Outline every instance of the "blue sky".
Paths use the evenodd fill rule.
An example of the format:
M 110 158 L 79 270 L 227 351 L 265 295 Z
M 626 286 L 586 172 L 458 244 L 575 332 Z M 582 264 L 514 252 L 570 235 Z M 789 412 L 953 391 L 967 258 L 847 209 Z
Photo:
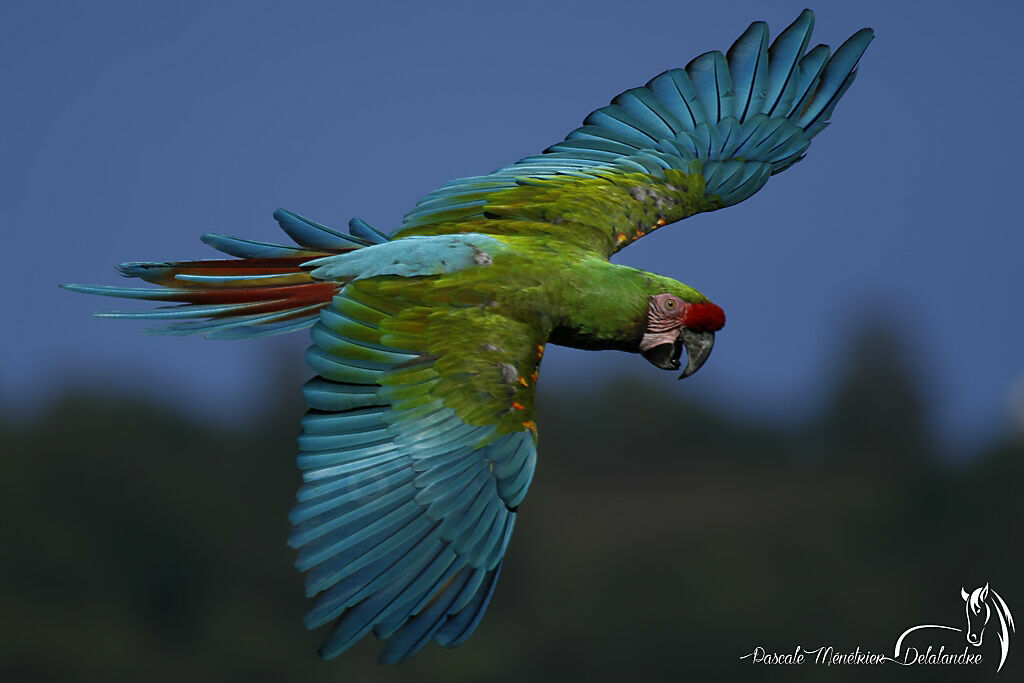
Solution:
M 120 261 L 214 257 L 197 237 L 206 230 L 275 241 L 272 211 L 280 205 L 329 225 L 342 226 L 353 215 L 389 231 L 417 198 L 453 177 L 483 173 L 553 144 L 614 95 L 709 49 L 726 49 L 753 19 L 767 19 L 774 35 L 798 15 L 803 2 L 591 2 L 486 3 L 5 3 L 0 12 L 3 93 L 0 180 L 5 218 L 7 330 L 0 340 L 0 398 L 8 408 L 32 409 L 71 380 L 137 387 L 194 411 L 243 420 L 262 404 L 269 359 L 304 348 L 303 339 L 238 342 L 140 336 L 143 324 L 90 318 L 108 302 L 59 291 L 57 282 L 116 283 L 112 265 Z M 675 277 L 704 291 L 726 310 L 729 321 L 707 366 L 687 383 L 625 354 L 556 350 L 546 357 L 541 386 L 587 383 L 620 374 L 632 375 L 766 418 L 795 419 L 815 406 L 839 362 L 843 341 L 867 320 L 892 321 L 906 337 L 941 433 L 955 443 L 990 438 L 1011 425 L 1011 396 L 1024 390 L 1022 236 L 1019 208 L 1022 90 L 1016 32 L 1024 11 L 1007 3 L 841 2 L 818 2 L 815 39 L 835 46 L 863 25 L 877 29 L 855 83 L 806 157 L 740 206 L 690 219 L 642 240 L 624 252 L 618 261 Z

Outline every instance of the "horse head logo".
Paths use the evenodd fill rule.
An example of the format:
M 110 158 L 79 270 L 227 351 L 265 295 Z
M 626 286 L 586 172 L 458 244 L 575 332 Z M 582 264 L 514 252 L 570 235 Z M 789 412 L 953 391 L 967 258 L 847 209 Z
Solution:
M 991 616 L 991 609 L 987 601 L 990 596 L 988 583 L 984 586 L 977 588 L 969 594 L 961 587 L 961 595 L 966 604 L 965 608 L 967 619 L 967 627 L 966 632 L 968 643 L 974 646 L 981 646 L 984 630 Z
M 958 627 L 938 624 L 923 624 L 910 627 L 899 636 L 895 645 L 894 656 L 897 660 L 904 651 L 903 644 L 910 634 L 923 630 L 941 630 L 965 633 L 969 646 L 978 647 L 982 645 L 985 630 L 991 619 L 1000 648 L 1000 659 L 996 672 L 1000 671 L 1008 655 L 1010 634 L 1016 629 L 1009 609 L 1001 596 L 987 584 L 968 592 L 961 587 L 961 596 L 965 604 L 967 623 L 966 630 Z
M 1001 654 L 998 672 L 1005 661 L 1009 647 L 1009 636 L 1015 629 L 1013 618 L 1006 604 L 996 591 L 990 589 L 988 583 L 975 589 L 969 593 L 961 587 L 961 596 L 964 601 L 967 620 L 967 625 L 965 632 L 968 643 L 973 646 L 981 646 L 985 629 L 993 614 L 997 617 L 999 629 L 996 636 L 1000 644 Z

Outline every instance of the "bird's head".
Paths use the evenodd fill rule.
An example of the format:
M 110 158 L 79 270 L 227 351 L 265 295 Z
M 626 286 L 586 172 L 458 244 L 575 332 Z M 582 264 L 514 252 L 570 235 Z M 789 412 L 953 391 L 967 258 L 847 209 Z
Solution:
M 689 359 L 679 379 L 691 376 L 705 363 L 713 348 L 715 332 L 725 325 L 725 315 L 722 309 L 692 289 L 687 288 L 676 293 L 666 292 L 649 295 L 648 300 L 645 328 L 639 344 L 639 352 L 650 362 L 661 369 L 676 370 L 681 367 L 680 358 L 685 347 Z

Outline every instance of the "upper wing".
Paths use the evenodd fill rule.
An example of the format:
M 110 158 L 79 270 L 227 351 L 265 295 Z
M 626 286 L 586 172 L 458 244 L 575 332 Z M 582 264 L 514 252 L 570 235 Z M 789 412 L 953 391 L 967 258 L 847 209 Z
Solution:
M 476 290 L 449 284 L 454 278 L 380 276 L 347 284 L 313 326 L 308 362 L 319 375 L 303 389 L 311 410 L 304 419 L 298 462 L 305 479 L 290 517 L 294 527 L 289 543 L 300 551 L 296 566 L 307 573 L 307 594 L 321 596 L 305 621 L 310 628 L 337 621 L 320 654 L 326 658 L 339 654 L 371 630 L 389 640 L 380 661 L 396 662 L 412 654 L 432 638 L 444 646 L 455 646 L 471 634 L 488 604 L 516 518 L 516 509 L 532 478 L 536 458 L 533 395 L 544 339 L 536 329 L 492 311 Z
M 770 176 L 800 160 L 812 137 L 825 128 L 835 106 L 855 77 L 857 63 L 873 36 L 871 29 L 859 30 L 832 55 L 824 44 L 806 51 L 814 21 L 813 13 L 806 9 L 769 47 L 767 26 L 762 22 L 753 23 L 725 55 L 715 51 L 697 57 L 684 69 L 667 70 L 643 86 L 622 93 L 607 106 L 593 112 L 562 142 L 487 175 L 457 179 L 422 198 L 393 236 L 461 232 L 531 234 L 576 242 L 607 256 L 654 229 L 697 213 L 738 203 L 760 189 Z

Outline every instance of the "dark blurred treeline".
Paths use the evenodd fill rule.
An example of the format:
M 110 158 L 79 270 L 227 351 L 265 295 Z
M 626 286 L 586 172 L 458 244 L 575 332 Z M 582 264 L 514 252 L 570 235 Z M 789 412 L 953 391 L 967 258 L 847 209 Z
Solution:
M 889 652 L 901 631 L 922 622 L 964 626 L 960 590 L 988 583 L 1024 615 L 1024 499 L 1024 442 L 1012 436 L 979 447 L 979 452 L 951 460 L 929 434 L 920 385 L 899 355 L 883 359 L 850 352 L 850 364 L 823 396 L 818 411 L 799 424 L 772 427 L 702 408 L 671 382 L 612 381 L 591 391 L 551 389 L 541 395 L 541 459 L 492 604 L 476 635 L 454 652 L 432 645 L 400 668 L 378 668 L 372 637 L 330 664 L 314 656 L 320 634 L 303 630 L 302 578 L 291 567 L 286 518 L 299 479 L 291 458 L 301 408 L 294 383 L 268 388 L 270 412 L 228 429 L 183 417 L 140 396 L 113 396 L 97 390 L 72 391 L 27 422 L 0 421 L 2 545 L 0 680 L 290 681 L 775 680 L 984 680 L 994 676 L 994 664 L 972 667 L 755 666 L 739 658 L 759 645 L 784 654 L 799 646 Z M 1014 680 L 1024 669 L 1024 647 L 1013 643 L 999 680 Z M 989 663 L 999 656 L 992 630 L 981 650 Z

